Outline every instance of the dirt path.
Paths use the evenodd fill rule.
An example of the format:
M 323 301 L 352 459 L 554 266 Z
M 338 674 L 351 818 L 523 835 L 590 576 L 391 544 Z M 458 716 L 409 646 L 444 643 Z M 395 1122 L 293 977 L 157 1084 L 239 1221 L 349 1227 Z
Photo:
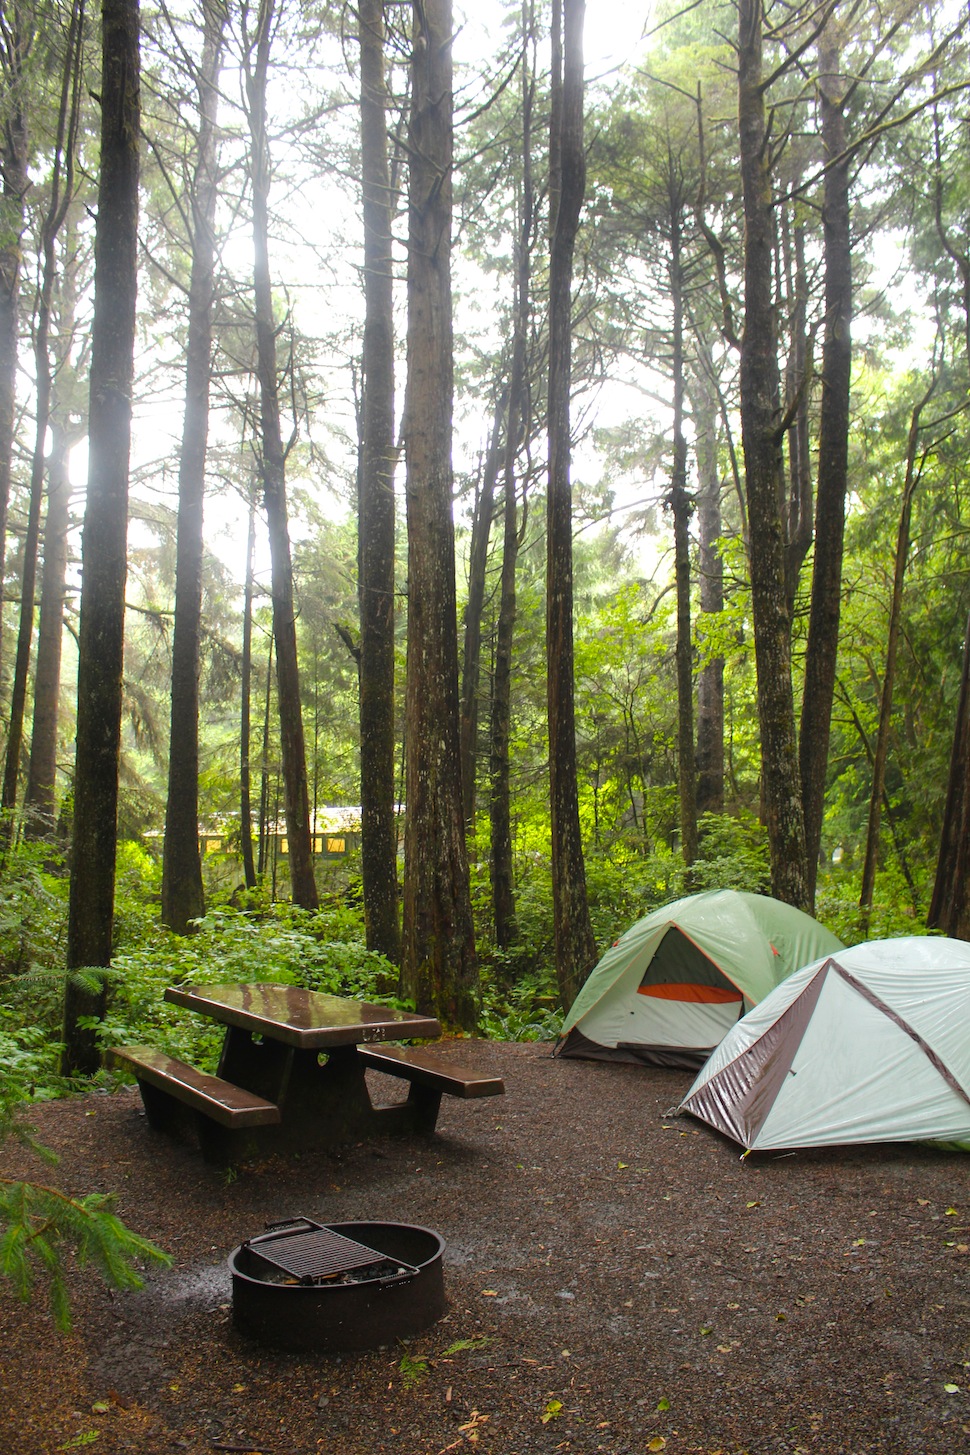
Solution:
M 99 1285 L 77 1284 L 77 1332 L 67 1341 L 53 1333 L 46 1312 L 0 1295 L 0 1394 L 5 1455 L 51 1455 L 62 1450 L 310 1455 L 443 1455 L 447 1452 L 708 1455 L 892 1451 L 896 1455 L 947 1455 L 970 1448 L 970 1161 L 909 1145 L 745 1160 L 706 1129 L 669 1113 L 690 1083 L 687 1074 L 551 1059 L 548 1047 L 465 1042 L 454 1054 L 505 1075 L 507 1097 L 445 1106 L 438 1136 L 426 1143 L 389 1142 L 243 1169 L 231 1182 L 204 1165 L 196 1152 L 151 1133 L 133 1091 L 41 1106 L 33 1118 L 42 1139 L 62 1156 L 56 1172 L 29 1169 L 70 1191 L 115 1190 L 125 1221 L 172 1252 L 176 1263 L 137 1294 L 111 1297 Z M 405 1346 L 340 1357 L 281 1355 L 248 1342 L 232 1328 L 226 1254 L 269 1222 L 303 1213 L 320 1221 L 388 1219 L 429 1225 L 444 1235 L 448 1316 Z M 31 1168 L 26 1153 L 7 1147 L 5 1176 Z

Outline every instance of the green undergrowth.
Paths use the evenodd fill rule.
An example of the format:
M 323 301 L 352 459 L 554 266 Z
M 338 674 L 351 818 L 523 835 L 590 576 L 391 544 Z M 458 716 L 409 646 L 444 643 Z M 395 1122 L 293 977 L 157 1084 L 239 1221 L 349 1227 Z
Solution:
M 330 887 L 318 912 L 306 913 L 257 893 L 210 898 L 209 910 L 190 936 L 177 936 L 159 924 L 160 865 L 144 848 L 133 843 L 120 845 L 116 888 L 115 955 L 107 975 L 108 1011 L 97 1030 L 102 1045 L 149 1043 L 206 1069 L 215 1069 L 221 1038 L 219 1027 L 164 1001 L 166 986 L 232 980 L 273 981 L 389 1004 L 399 1004 L 396 967 L 366 948 L 360 895 L 355 880 Z M 68 898 L 67 872 L 46 847 L 24 846 L 0 863 L 0 1060 L 29 1097 L 57 1096 L 74 1089 L 59 1074 Z M 627 927 L 649 911 L 694 890 L 729 887 L 765 891 L 768 883 L 764 831 L 754 818 L 705 816 L 701 824 L 701 858 L 688 873 L 678 851 L 657 842 L 647 851 L 633 839 L 617 839 L 592 846 L 586 857 L 587 889 L 594 932 L 600 953 Z M 551 875 L 548 863 L 538 851 L 522 861 L 517 882 L 515 935 L 509 948 L 494 946 L 487 855 L 472 864 L 472 893 L 481 970 L 480 1035 L 501 1040 L 555 1040 L 564 1014 L 555 977 Z M 850 944 L 862 939 L 856 877 L 832 872 L 819 883 L 819 918 Z M 880 877 L 884 888 L 871 916 L 870 937 L 921 931 L 920 915 L 891 870 Z M 115 1073 L 100 1073 L 102 1084 L 115 1084 Z

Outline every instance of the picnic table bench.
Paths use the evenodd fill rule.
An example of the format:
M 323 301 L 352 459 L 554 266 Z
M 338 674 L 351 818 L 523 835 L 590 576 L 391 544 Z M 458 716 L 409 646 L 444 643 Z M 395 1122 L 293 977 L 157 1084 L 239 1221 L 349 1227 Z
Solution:
M 135 1072 L 150 1125 L 164 1131 L 194 1130 L 205 1159 L 225 1166 L 252 1155 L 328 1148 L 349 1140 L 387 1134 L 431 1134 L 435 1129 L 442 1095 L 479 1097 L 503 1093 L 502 1079 L 463 1068 L 422 1048 L 391 1045 L 388 1040 L 438 1038 L 442 1030 L 436 1019 L 284 985 L 234 983 L 193 987 L 170 987 L 164 997 L 226 1025 L 217 1076 L 212 1076 L 149 1046 L 115 1047 L 107 1054 L 110 1062 Z M 410 1082 L 408 1098 L 393 1105 L 374 1105 L 365 1076 L 368 1067 Z
M 415 1130 L 428 1133 L 434 1131 L 443 1093 L 468 1099 L 505 1093 L 502 1078 L 457 1065 L 428 1049 L 393 1045 L 371 1046 L 358 1046 L 358 1054 L 365 1066 L 391 1076 L 408 1080 L 410 1087 L 407 1105 L 413 1107 Z
M 215 1127 L 236 1130 L 258 1126 L 277 1125 L 281 1122 L 280 1106 L 217 1077 L 201 1072 L 191 1065 L 150 1046 L 113 1047 L 108 1054 L 110 1064 L 132 1070 L 136 1076 L 149 1124 L 157 1130 L 175 1132 L 183 1129 L 190 1120 L 203 1152 L 209 1160 L 220 1161 L 225 1139 L 214 1131 Z

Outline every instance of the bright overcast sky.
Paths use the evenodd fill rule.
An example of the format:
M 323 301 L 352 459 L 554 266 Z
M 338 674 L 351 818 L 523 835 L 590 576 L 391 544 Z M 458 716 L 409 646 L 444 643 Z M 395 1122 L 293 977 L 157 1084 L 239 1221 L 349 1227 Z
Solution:
M 584 29 L 586 83 L 608 90 L 611 74 L 636 53 L 653 9 L 652 0 L 587 0 Z M 134 471 L 148 476 L 152 495 L 157 490 L 174 507 L 176 479 L 174 465 L 181 426 L 183 384 L 173 375 L 171 396 L 155 392 L 136 401 Z M 275 281 L 284 276 L 303 326 L 313 333 L 315 303 L 311 296 L 323 276 L 312 258 L 302 259 L 289 254 L 294 244 L 274 237 L 271 247 Z M 493 35 L 495 10 L 478 0 L 455 0 L 456 63 L 475 67 L 498 41 Z M 241 555 L 245 534 L 245 509 L 234 499 L 211 498 L 207 510 L 207 534 L 211 544 L 241 579 L 244 565 Z M 252 244 L 245 228 L 226 246 L 224 259 L 245 277 Z M 472 440 L 456 439 L 456 453 L 474 455 L 488 421 L 468 420 L 463 427 L 477 432 Z M 72 458 L 72 475 L 80 488 L 87 478 L 86 450 L 82 445 Z M 348 296 L 352 295 L 351 310 L 360 310 L 355 278 L 351 278 Z M 168 455 L 171 464 L 163 482 L 157 474 L 157 463 Z M 336 195 L 332 217 L 337 221 L 348 204 Z M 353 419 L 346 404 L 344 426 L 352 433 Z M 351 232 L 356 221 L 354 213 L 344 220 Z M 220 425 L 213 419 L 213 441 L 220 436 Z M 324 372 L 335 375 L 332 361 Z M 342 407 L 336 398 L 332 407 Z M 141 493 L 136 483 L 133 494 Z M 333 294 L 327 306 L 333 308 Z

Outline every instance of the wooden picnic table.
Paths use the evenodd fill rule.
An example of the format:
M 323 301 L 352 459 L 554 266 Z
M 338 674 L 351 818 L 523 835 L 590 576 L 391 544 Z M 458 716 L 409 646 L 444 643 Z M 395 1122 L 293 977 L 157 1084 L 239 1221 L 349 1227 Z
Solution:
M 166 989 L 165 999 L 226 1025 L 217 1076 L 211 1077 L 150 1047 L 119 1047 L 110 1052 L 111 1060 L 135 1071 L 151 1125 L 163 1130 L 179 1130 L 189 1113 L 206 1160 L 227 1164 L 253 1154 L 324 1149 L 352 1140 L 393 1133 L 427 1134 L 434 1131 L 442 1093 L 470 1097 L 502 1093 L 502 1079 L 463 1069 L 420 1048 L 384 1043 L 435 1039 L 441 1035 L 441 1024 L 432 1017 L 281 984 L 235 982 Z M 389 1106 L 374 1104 L 364 1074 L 369 1067 L 409 1082 L 408 1099 Z

